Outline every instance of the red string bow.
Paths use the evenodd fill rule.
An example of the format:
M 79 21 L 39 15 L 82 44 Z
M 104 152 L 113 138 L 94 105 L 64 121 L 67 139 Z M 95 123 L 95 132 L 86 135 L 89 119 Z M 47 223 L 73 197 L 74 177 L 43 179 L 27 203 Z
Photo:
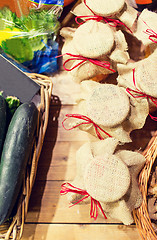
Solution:
M 100 209 L 105 219 L 107 219 L 106 215 L 105 214 L 99 201 L 96 200 L 90 196 L 88 192 L 82 189 L 76 187 L 69 183 L 64 183 L 61 185 L 61 189 L 60 193 L 61 195 L 65 195 L 70 192 L 70 193 L 74 193 L 79 194 L 85 197 L 83 197 L 83 198 L 76 202 L 71 204 L 69 207 L 71 207 L 77 204 L 90 197 L 91 199 L 91 204 L 90 215 L 92 219 L 93 217 L 95 221 L 96 220 L 98 216 L 98 208 Z
M 99 126 L 95 123 L 88 117 L 83 115 L 77 114 L 66 114 L 65 116 L 67 117 L 63 120 L 62 125 L 65 130 L 71 130 L 75 128 L 81 126 L 79 125 L 89 124 L 93 124 L 95 131 L 97 135 L 100 140 L 104 140 L 103 136 L 102 138 L 100 131 L 99 133 L 99 130 L 106 134 L 109 137 L 113 137 L 105 131 Z M 66 127 L 65 129 L 64 122 L 68 119 L 70 118 L 74 118 L 79 119 L 84 121 L 72 127 L 67 129 Z
M 149 27 L 147 23 L 143 20 L 142 20 L 145 24 L 146 25 L 148 26 L 148 29 L 145 29 L 147 30 L 142 32 L 147 33 L 145 34 L 149 35 L 149 40 L 150 40 L 155 43 L 157 43 L 157 40 L 154 40 L 154 38 L 157 39 L 157 34 L 154 30 Z
M 137 98 L 147 98 L 147 100 L 149 100 L 154 103 L 157 108 L 157 98 L 156 98 L 144 93 L 141 91 L 136 87 L 135 76 L 135 68 L 131 70 L 133 70 L 133 82 L 136 89 L 137 90 L 130 89 L 132 88 L 127 88 L 126 90 L 132 97 Z M 152 118 L 150 119 L 157 121 L 157 117 L 155 117 L 150 114 L 148 115 Z M 139 95 L 136 95 L 137 94 Z
M 69 53 L 66 53 L 64 54 L 56 57 L 59 57 L 65 55 L 71 56 L 71 58 L 67 59 L 63 64 L 63 68 L 67 71 L 71 71 L 79 66 L 83 63 L 87 61 L 88 61 L 100 67 L 106 68 L 107 69 L 113 72 L 117 72 L 116 71 L 110 68 L 110 63 L 107 61 L 102 61 L 95 59 L 84 57 L 80 55 L 77 55 Z M 81 62 L 80 62 L 71 68 L 66 68 L 66 66 L 65 66 L 68 62 L 72 61 L 76 61 L 77 60 L 81 60 Z
M 90 16 L 79 16 L 75 17 L 75 19 L 76 23 L 80 25 L 89 20 L 96 20 L 97 22 L 102 21 L 103 21 L 109 25 L 110 27 L 114 27 L 123 26 L 127 28 L 131 33 L 133 33 L 130 28 L 129 28 L 123 23 L 119 20 L 107 17 L 103 17 L 95 14 L 93 10 L 92 12 L 92 9 L 86 4 L 86 0 L 84 0 L 84 3 L 87 8 L 91 11 L 93 15 L 92 16 L 88 15 Z M 78 22 L 78 19 L 81 19 L 84 18 L 84 21 L 82 22 Z
M 157 43 L 157 33 L 151 29 L 147 29 L 144 33 L 147 33 L 145 34 L 149 35 L 149 40 L 150 40 L 155 43 Z M 154 40 L 155 37 L 156 40 Z

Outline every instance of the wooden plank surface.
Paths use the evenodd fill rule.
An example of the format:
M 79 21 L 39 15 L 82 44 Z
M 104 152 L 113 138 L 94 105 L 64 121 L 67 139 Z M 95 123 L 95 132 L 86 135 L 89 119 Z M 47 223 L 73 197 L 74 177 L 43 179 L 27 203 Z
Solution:
M 140 239 L 138 231 L 134 225 L 130 226 L 125 226 L 114 219 L 107 219 L 106 221 L 100 213 L 96 221 L 92 220 L 89 215 L 90 207 L 89 205 L 77 205 L 70 208 L 66 196 L 60 196 L 60 192 L 61 184 L 66 181 L 71 181 L 74 179 L 76 171 L 75 156 L 76 152 L 86 141 L 97 140 L 86 133 L 77 129 L 70 131 L 63 130 L 62 123 L 66 113 L 77 113 L 77 107 L 74 100 L 72 100 L 72 94 L 79 94 L 79 88 L 66 80 L 61 75 L 61 79 L 57 76 L 55 84 L 50 110 L 49 122 L 41 155 L 39 162 L 36 179 L 30 199 L 29 208 L 24 229 L 23 240 L 29 239 L 34 240 L 38 239 L 49 240 L 61 240 L 66 238 L 66 240 L 77 240 L 88 239 L 92 240 L 99 239 L 108 240 L 112 239 L 117 240 L 121 240 Z M 133 131 L 132 136 L 133 142 L 125 145 L 125 148 L 130 149 L 139 149 L 143 150 L 147 144 L 151 136 L 151 132 L 155 130 L 156 124 L 148 118 L 146 124 L 142 130 Z
M 25 230 L 23 238 L 23 240 L 48 240 L 46 239 L 53 240 L 83 240 L 132 240 L 134 239 L 139 240 L 141 239 L 138 233 L 137 234 L 137 229 L 133 226 L 128 227 L 121 225 L 111 225 L 93 224 L 89 225 L 81 224 L 32 224 L 26 224 L 25 226 Z

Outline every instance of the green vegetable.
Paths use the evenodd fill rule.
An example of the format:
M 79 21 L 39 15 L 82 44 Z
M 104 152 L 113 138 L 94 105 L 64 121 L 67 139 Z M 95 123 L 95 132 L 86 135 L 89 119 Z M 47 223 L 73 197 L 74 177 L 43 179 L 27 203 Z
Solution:
M 34 135 L 36 128 L 38 116 L 38 111 L 34 103 L 24 103 L 19 106 L 15 112 L 10 123 L 6 136 L 1 157 L 0 172 L 0 224 L 3 224 L 10 216 L 14 207 L 19 193 L 21 188 L 24 174 L 31 151 L 33 142 Z
M 16 110 L 20 105 L 20 101 L 17 97 L 11 96 L 7 96 L 5 99 L 6 103 L 7 111 L 6 123 L 7 129 L 8 127 L 13 115 Z
M 23 63 L 23 62 L 32 60 L 34 56 L 34 53 L 30 43 L 28 39 L 29 38 L 22 37 L 24 38 L 17 37 L 13 37 L 15 38 L 7 39 L 4 41 L 2 41 L 2 45 L 1 46 L 4 51 L 13 57 L 20 62 Z
M 13 96 L 8 96 L 5 98 L 6 108 L 6 130 L 8 126 L 14 113 L 16 110 L 20 105 L 20 101 L 17 97 Z M 3 91 L 0 91 L 0 96 L 4 97 L 3 96 Z
M 13 16 L 12 12 L 9 8 L 5 7 L 1 9 L 0 12 L 0 18 L 2 18 L 8 21 L 13 22 Z
M 6 104 L 5 100 L 1 95 L 0 98 L 0 155 L 1 153 L 4 141 L 6 130 Z
M 46 10 L 42 10 L 32 9 L 28 16 L 23 16 L 19 18 L 7 8 L 0 9 L 0 30 L 4 29 L 9 26 L 10 31 L 14 31 L 15 27 L 21 31 L 21 35 L 15 33 L 15 36 L 9 38 L 2 41 L 1 46 L 4 52 L 5 52 L 21 63 L 32 60 L 34 56 L 34 52 L 40 50 L 44 48 L 48 38 L 52 33 L 56 34 L 59 29 L 60 25 L 56 15 L 52 11 Z M 5 23 L 3 22 L 5 18 Z
M 13 14 L 9 8 L 5 7 L 1 9 L 0 12 L 0 30 L 2 30 L 9 26 L 10 27 L 14 27 L 15 25 L 13 21 L 14 19 Z
M 59 29 L 59 24 L 57 20 L 57 18 L 54 14 L 53 11 L 44 10 L 40 10 L 32 9 L 27 17 L 23 19 L 24 26 L 26 27 L 27 31 L 29 31 L 33 30 L 37 31 L 41 33 L 49 32 L 50 33 L 54 32 Z
M 9 110 L 10 114 L 13 115 L 15 111 L 20 105 L 20 101 L 17 97 L 13 96 L 7 96 L 5 99 L 6 102 Z
M 33 30 L 45 33 L 46 32 L 55 32 L 59 27 L 59 23 L 57 17 L 52 10 L 43 10 L 31 9 L 28 16 L 23 16 L 19 18 L 17 17 L 15 13 L 12 12 L 9 8 L 5 7 L 1 9 L 0 10 L 0 19 L 5 21 L 5 27 L 18 27 L 18 28 L 23 30 L 23 32 L 28 32 Z M 0 25 L 0 29 L 4 29 L 4 25 Z
M 45 43 L 44 45 L 43 41 L 47 41 L 47 36 L 43 35 L 35 36 L 29 36 L 29 34 L 26 38 L 26 36 L 20 37 L 16 37 L 8 39 L 7 39 L 4 41 L 2 41 L 2 49 L 7 53 L 13 57 L 18 61 L 22 63 L 27 61 L 31 61 L 33 59 L 34 55 L 34 51 L 40 50 L 45 47 Z

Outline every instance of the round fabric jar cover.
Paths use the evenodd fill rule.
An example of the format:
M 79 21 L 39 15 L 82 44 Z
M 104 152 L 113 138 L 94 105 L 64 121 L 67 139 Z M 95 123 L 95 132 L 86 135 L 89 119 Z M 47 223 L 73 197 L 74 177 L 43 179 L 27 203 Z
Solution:
M 120 12 L 123 8 L 125 3 L 125 0 L 115 0 L 117 1 L 113 0 L 86 0 L 86 3 L 89 8 L 96 14 L 102 16 L 110 16 Z
M 95 88 L 86 102 L 87 116 L 93 120 L 96 124 L 105 126 L 106 127 L 112 127 L 122 123 L 125 120 L 129 113 L 130 109 L 130 105 L 129 98 L 125 92 L 119 87 L 115 85 L 109 84 L 100 84 L 99 86 Z
M 102 57 L 111 52 L 112 48 L 114 44 L 114 36 L 113 31 L 109 27 L 108 25 L 101 22 L 90 20 L 81 25 L 76 31 L 74 35 L 73 42 L 76 49 L 78 53 L 82 56 L 89 58 L 98 58 Z
M 99 201 L 104 202 L 113 202 L 118 200 L 125 195 L 129 188 L 130 184 L 130 175 L 129 170 L 127 166 L 119 157 L 112 155 L 110 156 L 106 154 L 106 156 L 101 156 L 95 157 L 95 159 L 88 164 L 85 173 L 84 179 L 86 190 L 90 195 L 90 196 Z
M 146 60 L 142 62 L 144 63 L 138 66 L 137 71 L 135 68 L 135 82 L 137 81 L 138 84 L 140 88 L 141 91 L 153 97 L 157 98 L 157 69 L 155 65 L 156 65 L 156 61 L 157 57 L 153 58 L 152 55 L 150 58 L 144 59 Z M 157 55 L 157 50 L 156 53 Z

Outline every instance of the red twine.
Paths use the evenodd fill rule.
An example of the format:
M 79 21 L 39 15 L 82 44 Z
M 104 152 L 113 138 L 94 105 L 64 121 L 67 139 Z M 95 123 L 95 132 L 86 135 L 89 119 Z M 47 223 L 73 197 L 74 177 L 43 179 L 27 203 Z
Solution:
M 75 203 L 69 206 L 70 207 L 71 207 L 81 202 L 89 197 L 91 198 L 91 204 L 90 215 L 92 219 L 93 217 L 95 221 L 96 220 L 98 216 L 98 208 L 100 209 L 105 219 L 107 219 L 106 215 L 105 214 L 99 201 L 96 200 L 90 196 L 88 192 L 82 189 L 76 187 L 69 183 L 64 183 L 61 185 L 61 189 L 60 193 L 61 195 L 65 195 L 70 192 L 73 193 L 79 194 L 83 196 L 84 196 L 84 197 Z
M 150 40 L 155 43 L 157 43 L 157 40 L 152 39 L 154 38 L 157 39 L 157 34 L 154 30 L 150 28 L 146 22 L 142 19 L 142 20 L 145 24 L 146 25 L 147 25 L 149 29 L 145 29 L 147 30 L 142 32 L 147 33 L 145 34 L 149 35 L 149 40 Z
M 81 126 L 79 125 L 89 124 L 93 124 L 93 125 L 95 129 L 95 131 L 97 135 L 100 140 L 104 140 L 103 136 L 102 138 L 100 131 L 99 133 L 99 130 L 106 134 L 109 137 L 113 137 L 105 131 L 99 126 L 95 123 L 89 118 L 86 116 L 78 114 L 66 114 L 65 116 L 67 117 L 63 120 L 62 125 L 65 130 L 71 130 L 75 128 Z M 83 122 L 82 122 L 72 127 L 67 129 L 66 127 L 65 129 L 64 122 L 68 119 L 70 118 L 74 118 L 79 119 L 85 121 Z
M 133 70 L 133 82 L 136 89 L 137 90 L 130 89 L 132 88 L 127 88 L 126 90 L 132 97 L 137 98 L 148 98 L 146 99 L 152 101 L 155 105 L 157 108 L 157 98 L 151 96 L 146 94 L 141 91 L 136 87 L 135 76 L 135 68 L 131 70 Z M 157 121 L 157 117 L 155 117 L 150 114 L 148 115 L 152 118 L 150 119 Z M 135 95 L 130 92 L 136 93 L 134 94 L 138 94 L 139 95 Z
M 65 53 L 65 54 L 57 56 L 58 57 L 62 57 L 60 56 L 67 55 L 72 57 L 68 59 L 63 63 L 63 68 L 67 71 L 71 71 L 79 66 L 83 63 L 87 61 L 88 61 L 100 67 L 106 68 L 107 69 L 113 72 L 117 72 L 116 71 L 110 68 L 110 63 L 107 61 L 102 61 L 95 59 L 84 57 L 80 55 L 77 55 L 69 53 Z M 69 62 L 75 60 L 73 61 L 79 60 L 83 60 L 71 68 L 66 68 L 65 65 Z
M 147 30 L 143 32 L 146 33 L 148 36 L 149 34 L 149 40 L 150 40 L 155 43 L 157 43 L 157 40 L 154 40 L 154 38 L 157 39 L 157 33 L 151 29 L 147 29 Z
M 76 23 L 80 25 L 89 20 L 96 20 L 97 22 L 102 21 L 103 21 L 108 24 L 109 24 L 110 27 L 117 27 L 122 25 L 128 29 L 131 33 L 133 33 L 130 28 L 129 28 L 123 23 L 119 20 L 106 17 L 103 17 L 95 14 L 89 7 L 86 3 L 86 0 L 84 0 L 84 3 L 87 8 L 95 15 L 93 16 L 77 16 L 75 19 Z M 85 20 L 84 21 L 80 23 L 81 22 L 77 22 L 79 21 L 77 20 L 81 18 L 85 18 Z

